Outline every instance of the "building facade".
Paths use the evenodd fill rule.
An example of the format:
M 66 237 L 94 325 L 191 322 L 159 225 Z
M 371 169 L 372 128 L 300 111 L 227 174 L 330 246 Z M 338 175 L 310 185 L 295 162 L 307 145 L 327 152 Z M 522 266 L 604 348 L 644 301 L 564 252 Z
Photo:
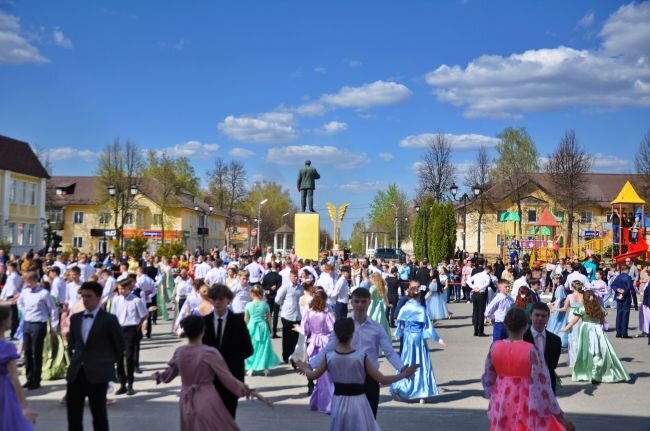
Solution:
M 101 197 L 97 177 L 53 177 L 50 181 L 57 194 L 55 208 L 49 214 L 51 223 L 62 237 L 61 246 L 63 250 L 77 249 L 81 251 L 104 253 L 115 248 L 119 235 L 119 229 L 123 227 L 125 245 L 134 237 L 140 235 L 148 239 L 150 253 L 155 253 L 163 242 L 182 241 L 190 250 L 199 247 L 209 248 L 224 245 L 226 217 L 222 212 L 216 211 L 206 202 L 195 202 L 193 195 L 180 191 L 175 195 L 173 203 L 163 212 L 156 202 L 157 183 L 150 179 L 142 179 L 135 195 L 133 208 L 125 214 L 123 226 L 121 217 L 112 213 L 111 204 Z
M 29 145 L 25 142 L 6 137 L 0 135 L 0 239 L 9 244 L 11 253 L 22 254 L 30 250 L 36 252 L 44 247 L 44 231 L 46 224 L 45 202 L 46 184 L 49 175 Z

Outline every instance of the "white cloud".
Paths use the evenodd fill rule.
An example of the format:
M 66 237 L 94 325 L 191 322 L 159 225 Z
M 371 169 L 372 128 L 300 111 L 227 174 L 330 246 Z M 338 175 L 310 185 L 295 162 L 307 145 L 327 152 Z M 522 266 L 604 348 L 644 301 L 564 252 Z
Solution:
M 589 27 L 593 24 L 595 17 L 595 15 L 593 11 L 589 11 L 577 22 L 576 26 L 579 27 Z
M 390 105 L 402 102 L 410 96 L 411 92 L 405 85 L 394 82 L 378 80 L 372 83 L 354 87 L 347 86 L 340 89 L 337 93 L 331 94 L 322 94 L 318 100 L 306 103 L 297 107 L 293 111 L 299 114 L 309 116 L 317 116 L 322 115 L 329 110 L 340 108 L 352 108 L 360 111 L 380 106 Z
M 564 46 L 547 49 L 530 50 L 505 57 L 497 55 L 483 55 L 470 62 L 466 67 L 443 65 L 426 75 L 426 82 L 433 87 L 438 100 L 466 108 L 464 114 L 469 117 L 518 118 L 525 112 L 563 109 L 577 106 L 595 108 L 645 107 L 650 106 L 650 59 L 650 2 L 622 6 L 607 19 L 600 34 L 602 45 L 598 50 L 579 50 Z
M 233 157 L 240 158 L 247 158 L 253 156 L 255 153 L 252 151 L 244 148 L 236 147 L 230 150 L 228 154 Z
M 69 147 L 59 147 L 45 150 L 46 155 L 53 161 L 57 161 L 72 160 L 81 159 L 85 161 L 98 161 L 99 153 L 94 152 L 90 150 L 81 149 Z
M 294 118 L 292 113 L 284 112 L 270 112 L 252 116 L 240 116 L 228 115 L 222 122 L 218 124 L 218 129 L 225 135 L 232 139 L 244 142 L 257 143 L 284 143 L 292 141 L 298 138 L 298 133 L 294 126 Z
M 416 161 L 410 166 L 410 170 L 416 174 L 417 174 L 425 167 L 425 163 L 421 161 Z
M 22 34 L 20 27 L 19 18 L 0 11 L 0 64 L 44 63 L 50 61 L 40 54 L 38 48 L 31 44 L 29 40 Z
M 341 149 L 331 146 L 296 145 L 292 146 L 270 148 L 266 156 L 266 161 L 270 163 L 281 165 L 302 165 L 305 160 L 311 160 L 313 165 L 318 169 L 318 166 L 328 166 L 344 169 L 354 169 L 368 162 L 366 153 L 357 154 L 345 149 Z
M 591 157 L 593 162 L 592 167 L 592 171 L 597 172 L 620 172 L 624 171 L 633 167 L 632 162 L 629 160 L 622 159 L 618 157 L 610 155 L 606 155 L 601 153 L 596 153 Z
M 191 140 L 180 144 L 158 150 L 158 153 L 165 153 L 172 157 L 201 158 L 208 156 L 211 153 L 216 152 L 219 148 L 219 144 L 205 144 L 198 141 Z
M 383 182 L 379 181 L 361 181 L 355 180 L 345 184 L 339 185 L 339 189 L 350 192 L 363 192 L 377 190 L 382 190 L 387 188 L 387 184 Z
M 362 62 L 358 60 L 352 59 L 353 60 L 348 60 L 346 61 L 347 65 L 351 68 L 356 68 L 361 66 L 362 64 Z
M 379 158 L 385 161 L 390 161 L 394 158 L 393 154 L 386 152 L 381 152 L 383 153 L 379 153 Z
M 461 151 L 477 149 L 482 146 L 493 147 L 500 141 L 497 138 L 478 134 L 463 134 L 457 135 L 446 133 L 444 136 L 450 144 L 453 150 Z M 400 147 L 413 148 L 426 148 L 435 138 L 437 134 L 431 133 L 424 133 L 417 135 L 409 135 L 400 142 Z
M 61 47 L 68 49 L 72 49 L 73 46 L 71 41 L 68 37 L 67 38 L 63 32 L 59 27 L 55 27 L 52 36 L 55 44 Z
M 336 134 L 340 132 L 342 132 L 348 129 L 348 127 L 347 123 L 343 122 L 336 121 L 332 121 L 323 125 L 321 132 L 327 134 L 331 135 Z
M 326 73 L 326 68 L 322 66 L 318 66 L 313 69 L 315 71 L 313 72 L 319 73 L 321 74 Z

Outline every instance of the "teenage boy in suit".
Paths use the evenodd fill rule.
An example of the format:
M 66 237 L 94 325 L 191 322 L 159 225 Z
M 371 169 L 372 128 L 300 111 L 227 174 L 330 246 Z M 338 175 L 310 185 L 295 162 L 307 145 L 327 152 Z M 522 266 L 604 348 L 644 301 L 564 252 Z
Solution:
M 558 364 L 561 351 L 561 338 L 546 329 L 550 314 L 550 310 L 547 304 L 541 302 L 537 302 L 532 306 L 531 319 L 532 324 L 528 329 L 524 335 L 524 340 L 532 344 L 536 345 L 539 351 L 544 354 L 544 358 L 549 371 L 552 389 L 555 394 L 556 390 L 556 375 L 555 370 Z
M 215 284 L 208 288 L 208 298 L 214 308 L 214 312 L 204 316 L 205 330 L 202 343 L 214 347 L 221 353 L 231 373 L 243 383 L 245 374 L 244 360 L 253 354 L 253 349 L 249 333 L 242 315 L 233 313 L 228 307 L 233 298 L 232 291 L 226 286 L 222 284 Z M 214 384 L 228 411 L 235 419 L 238 400 L 237 396 L 233 394 L 215 377 Z

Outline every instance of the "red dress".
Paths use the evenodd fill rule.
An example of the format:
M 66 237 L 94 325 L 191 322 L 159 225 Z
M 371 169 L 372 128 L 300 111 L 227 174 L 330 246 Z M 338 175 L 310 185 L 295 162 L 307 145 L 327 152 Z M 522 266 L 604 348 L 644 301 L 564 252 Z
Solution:
M 542 355 L 533 344 L 523 341 L 500 340 L 493 343 L 485 364 L 485 371 L 482 377 L 482 381 L 486 396 L 489 400 L 488 417 L 493 431 L 552 431 L 565 429 L 555 416 L 562 413 L 551 387 L 549 372 Z

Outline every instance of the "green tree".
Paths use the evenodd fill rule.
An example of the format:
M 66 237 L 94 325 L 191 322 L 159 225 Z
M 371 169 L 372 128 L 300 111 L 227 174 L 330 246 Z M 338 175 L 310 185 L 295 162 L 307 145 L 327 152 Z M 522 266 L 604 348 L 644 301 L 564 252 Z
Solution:
M 435 266 L 436 264 L 444 259 L 448 259 L 452 257 L 454 252 L 456 240 L 456 224 L 453 205 L 450 201 L 445 203 L 434 203 L 431 209 L 428 224 L 428 257 L 431 264 Z
M 148 249 L 148 240 L 143 235 L 139 234 L 131 238 L 127 247 L 127 252 L 130 256 L 134 256 L 138 259 L 142 254 L 142 253 Z
M 199 194 L 199 179 L 196 175 L 193 167 L 190 163 L 188 158 L 184 157 L 180 157 L 174 159 L 174 170 L 179 188 L 186 190 L 193 195 Z
M 145 177 L 148 177 L 156 180 L 156 185 L 153 198 L 156 204 L 160 207 L 161 213 L 161 230 L 162 234 L 161 243 L 165 244 L 165 226 L 166 214 L 169 209 L 176 201 L 176 196 L 180 187 L 180 181 L 177 175 L 175 160 L 166 153 L 159 154 L 153 150 L 149 150 L 147 158 L 147 163 L 143 173 Z
M 365 255 L 365 246 L 363 238 L 363 233 L 365 230 L 365 223 L 364 219 L 360 219 L 353 224 L 352 231 L 349 238 L 348 243 L 352 253 L 359 255 Z
M 530 178 L 530 174 L 539 171 L 539 154 L 533 139 L 524 127 L 517 129 L 508 127 L 496 136 L 500 140 L 496 147 L 498 155 L 495 161 L 495 166 L 491 174 L 496 179 L 505 181 L 513 192 L 520 219 L 522 219 L 522 213 L 521 200 L 523 199 L 522 192 L 522 187 L 526 181 Z M 522 230 L 522 225 L 520 220 L 519 224 L 519 233 L 521 236 Z
M 428 256 L 428 245 L 429 229 L 428 224 L 431 217 L 432 207 L 435 202 L 433 197 L 429 195 L 422 198 L 416 203 L 417 211 L 412 236 L 413 240 L 414 254 L 418 261 Z
M 398 227 L 400 234 L 400 239 L 407 237 L 407 233 L 410 232 L 410 225 L 408 220 L 409 210 L 408 200 L 405 192 L 400 189 L 396 184 L 390 184 L 385 191 L 381 190 L 376 193 L 374 198 L 370 205 L 370 212 L 369 216 L 371 225 L 377 226 L 391 233 L 390 238 L 395 242 L 395 218 L 397 218 Z
M 282 222 L 282 214 L 290 213 L 285 220 L 291 227 L 293 224 L 292 214 L 298 210 L 290 198 L 290 193 L 288 189 L 284 189 L 279 183 L 273 182 L 261 182 L 255 184 L 248 192 L 241 206 L 241 213 L 247 216 L 251 220 L 257 218 L 259 203 L 266 199 L 266 203 L 260 207 L 261 220 L 260 225 L 261 234 L 260 239 L 260 245 L 264 246 L 273 244 L 273 231 L 279 228 Z M 256 228 L 257 224 L 253 221 L 253 227 Z

